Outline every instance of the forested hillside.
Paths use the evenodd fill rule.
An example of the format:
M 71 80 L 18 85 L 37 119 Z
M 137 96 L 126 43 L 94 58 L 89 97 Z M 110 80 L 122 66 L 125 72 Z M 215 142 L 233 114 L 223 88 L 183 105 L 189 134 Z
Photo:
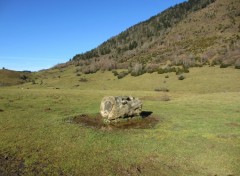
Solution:
M 161 72 L 161 69 L 167 67 L 168 71 L 176 71 L 176 68 L 171 68 L 174 66 L 183 66 L 185 68 L 197 66 L 208 65 L 212 66 L 217 65 L 221 65 L 221 67 L 235 66 L 236 68 L 240 68 L 240 62 L 239 58 L 240 54 L 240 9 L 240 0 L 190 0 L 182 3 L 168 9 L 157 15 L 152 17 L 148 20 L 133 26 L 116 36 L 108 40 L 96 48 L 82 54 L 77 54 L 67 63 L 58 65 L 55 67 L 65 67 L 73 64 L 77 66 L 77 71 L 85 73 L 93 73 L 99 70 L 105 70 L 120 69 L 124 68 L 134 75 L 138 75 L 147 72 L 153 72 L 157 71 Z

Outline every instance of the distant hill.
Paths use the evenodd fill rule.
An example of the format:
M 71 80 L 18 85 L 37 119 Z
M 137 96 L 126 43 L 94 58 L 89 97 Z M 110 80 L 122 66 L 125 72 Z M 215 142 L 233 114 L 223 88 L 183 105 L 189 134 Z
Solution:
M 14 85 L 21 84 L 31 81 L 31 72 L 27 71 L 16 71 L 5 69 L 0 69 L 0 87 L 3 86 L 9 86 Z
M 74 65 L 79 66 L 79 71 L 86 73 L 93 73 L 99 70 L 109 70 L 117 68 L 128 68 L 132 69 L 136 65 L 143 70 L 151 72 L 156 71 L 159 67 L 168 65 L 169 66 L 182 65 L 185 67 L 189 67 L 207 65 L 213 65 L 217 64 L 225 67 L 239 63 L 240 53 L 240 0 L 190 0 L 182 3 L 168 9 L 157 15 L 152 17 L 148 20 L 133 26 L 116 36 L 111 38 L 96 48 L 82 54 L 75 55 L 69 62 L 55 66 L 58 67 L 65 67 L 69 65 Z

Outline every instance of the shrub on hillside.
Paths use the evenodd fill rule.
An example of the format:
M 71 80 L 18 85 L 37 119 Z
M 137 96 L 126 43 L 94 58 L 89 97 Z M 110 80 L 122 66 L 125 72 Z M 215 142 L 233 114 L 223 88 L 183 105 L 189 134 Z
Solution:
M 183 73 L 182 69 L 178 68 L 176 70 L 176 75 L 181 75 Z
M 129 74 L 129 72 L 123 71 L 124 72 L 120 72 L 117 77 L 119 78 L 117 79 L 122 79 L 123 78 Z
M 114 70 L 111 72 L 115 75 L 113 76 L 118 76 L 119 75 L 117 71 L 115 70 Z
M 239 59 L 237 60 L 236 60 L 235 64 L 235 68 L 238 69 L 240 69 L 240 59 Z
M 32 85 L 35 85 L 36 84 L 35 80 L 30 81 L 32 82 Z
M 129 65 L 129 63 L 127 62 L 123 62 L 125 63 L 116 63 L 116 68 L 119 69 L 128 69 Z
M 220 68 L 226 68 L 230 66 L 231 66 L 231 64 L 225 63 L 221 63 Z
M 167 73 L 168 73 L 174 72 L 174 67 L 172 67 L 166 66 L 168 67 L 164 68 L 164 72 Z
M 97 66 L 93 63 L 94 64 L 88 65 L 90 66 L 85 66 L 82 70 L 83 73 L 85 74 L 89 74 L 96 73 L 98 70 Z
M 158 71 L 159 65 L 157 64 L 147 64 L 145 68 L 146 72 L 149 73 L 153 73 Z
M 165 87 L 161 87 L 159 88 L 155 88 L 154 91 L 161 92 L 169 92 L 169 89 Z
M 86 67 L 82 69 L 82 72 L 85 74 L 90 74 L 91 73 L 89 67 Z
M 179 75 L 178 78 L 178 80 L 184 80 L 185 78 L 185 76 L 183 75 Z
M 82 72 L 82 67 L 78 67 L 77 69 L 76 67 L 75 73 Z
M 183 72 L 185 73 L 189 73 L 189 68 L 187 67 L 183 67 Z
M 158 70 L 158 74 L 162 74 L 167 73 L 176 72 L 177 70 L 177 68 L 173 67 L 168 67 L 164 68 L 159 68 Z
M 131 71 L 131 75 L 133 76 L 137 76 L 141 75 L 145 73 L 143 67 L 143 65 L 138 63 L 136 63 L 133 67 Z
M 20 78 L 21 79 L 25 81 L 29 78 L 25 75 L 21 75 Z
M 165 72 L 165 70 L 161 68 L 158 69 L 158 74 L 164 74 Z
M 116 62 L 113 60 L 106 58 L 99 60 L 98 63 L 97 62 L 99 68 L 103 71 L 110 71 L 114 69 L 116 69 L 117 65 L 116 67 Z
M 189 73 L 190 72 L 188 68 L 186 67 L 182 67 L 184 68 L 177 68 L 176 71 L 176 75 L 180 75 L 184 73 Z
M 214 58 L 211 62 L 211 66 L 220 65 L 224 62 L 223 61 L 224 57 L 222 56 L 218 56 Z

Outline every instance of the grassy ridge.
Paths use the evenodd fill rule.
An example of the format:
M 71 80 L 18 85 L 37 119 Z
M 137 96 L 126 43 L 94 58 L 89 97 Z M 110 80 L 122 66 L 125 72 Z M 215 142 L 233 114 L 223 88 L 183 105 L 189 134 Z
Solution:
M 4 69 L 0 69 L 0 87 L 3 86 L 8 86 L 20 84 L 26 83 L 26 82 L 31 80 L 31 73 L 27 71 L 16 71 Z
M 72 74 L 73 69 L 61 72 L 53 71 L 52 75 L 44 78 L 39 75 L 38 81 L 43 80 L 43 84 L 25 84 L 20 87 L 0 88 L 0 160 L 1 164 L 0 171 L 7 173 L 2 167 L 8 160 L 8 173 L 15 173 L 18 167 L 20 174 L 28 175 L 60 175 L 154 175 L 240 175 L 239 165 L 240 141 L 240 110 L 240 96 L 239 71 L 230 68 L 224 69 L 204 67 L 206 68 L 191 69 L 185 80 L 179 81 L 176 76 L 169 74 L 170 78 L 166 79 L 167 83 L 162 83 L 165 79 L 164 75 L 148 74 L 135 78 L 129 76 L 117 81 L 110 72 L 92 74 L 84 76 L 89 82 L 78 82 L 79 77 Z M 111 131 L 93 129 L 69 123 L 63 120 L 69 117 L 83 113 L 90 114 L 98 112 L 101 98 L 106 95 L 131 95 L 139 97 L 144 101 L 144 110 L 153 112 L 161 120 L 153 129 L 136 129 Z M 170 92 L 155 92 L 154 88 L 160 87 L 166 84 Z M 169 96 L 171 101 L 162 101 L 161 96 Z M 73 87 L 76 83 L 81 84 L 77 87 Z M 60 78 L 56 77 L 59 73 Z M 61 89 L 52 89 L 57 87 Z
M 178 81 L 178 77 L 175 73 L 159 74 L 155 73 L 149 74 L 147 73 L 143 75 L 138 77 L 134 77 L 129 75 L 121 79 L 114 77 L 112 72 L 107 71 L 103 72 L 100 71 L 94 74 L 83 74 L 77 77 L 75 71 L 77 67 L 71 67 L 64 70 L 58 69 L 50 70 L 44 73 L 35 73 L 36 81 L 37 84 L 33 85 L 29 83 L 20 87 L 27 88 L 63 88 L 83 90 L 115 90 L 148 91 L 152 91 L 157 88 L 166 87 L 175 93 L 183 92 L 190 93 L 206 93 L 227 91 L 234 92 L 239 91 L 240 87 L 236 82 L 240 81 L 239 74 L 239 70 L 230 68 L 220 69 L 217 67 L 204 67 L 200 69 L 198 68 L 191 68 L 190 74 L 185 74 L 186 78 L 184 81 Z M 170 78 L 164 78 L 167 74 Z M 84 80 L 82 83 L 81 79 L 86 79 L 86 83 Z

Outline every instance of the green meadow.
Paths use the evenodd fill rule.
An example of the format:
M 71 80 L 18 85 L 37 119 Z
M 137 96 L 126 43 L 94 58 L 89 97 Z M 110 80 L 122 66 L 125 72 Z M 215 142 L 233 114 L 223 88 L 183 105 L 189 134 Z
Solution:
M 170 176 L 181 175 L 190 175 L 199 176 L 206 175 L 213 176 L 240 175 L 240 71 L 232 68 L 221 69 L 216 67 L 190 68 L 190 73 L 185 74 L 186 78 L 179 81 L 175 73 L 163 74 L 152 73 L 134 77 L 129 75 L 119 80 L 109 71 L 86 75 L 76 75 L 76 67 L 70 69 L 52 70 L 34 73 L 35 83 L 30 82 L 22 85 L 0 88 L 0 175 L 152 175 Z M 84 114 L 95 114 L 99 112 L 100 104 L 102 97 L 111 95 L 115 96 L 122 95 L 131 95 L 140 98 L 143 102 L 143 110 L 152 112 L 159 121 L 154 127 L 142 129 L 98 129 L 89 127 L 83 124 L 72 124 L 68 119 L 74 116 Z M 155 91 L 166 89 L 170 91 Z M 170 78 L 165 78 L 166 74 Z

